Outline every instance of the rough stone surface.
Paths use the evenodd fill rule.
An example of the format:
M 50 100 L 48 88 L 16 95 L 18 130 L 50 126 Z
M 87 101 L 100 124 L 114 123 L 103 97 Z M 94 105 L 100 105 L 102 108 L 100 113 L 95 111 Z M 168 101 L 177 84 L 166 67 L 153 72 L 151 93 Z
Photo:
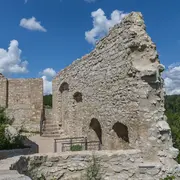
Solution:
M 6 101 L 7 97 L 7 80 L 1 73 L 0 75 L 0 104 L 2 107 L 6 107 L 7 105 L 7 99 Z
M 31 131 L 35 132 L 39 131 L 40 127 L 39 128 L 41 117 L 42 119 L 43 105 L 43 80 L 41 79 L 7 79 L 3 76 L 0 76 L 0 106 L 6 108 L 6 111 L 10 118 L 14 119 L 14 121 L 13 126 L 21 129 L 25 131 Z
M 20 135 L 18 131 L 13 127 L 9 125 L 5 128 L 5 135 L 6 139 L 8 139 L 11 143 L 15 142 L 16 138 L 18 138 Z
M 19 159 L 18 155 L 17 157 L 11 158 L 9 158 L 5 160 L 0 160 L 0 180 L 30 180 L 32 179 L 26 176 L 18 173 L 18 172 L 14 170 L 10 170 L 11 164 L 12 164 L 19 160 Z
M 58 154 L 42 154 L 30 156 L 26 156 L 20 157 L 19 161 L 16 161 L 11 167 L 12 170 L 16 170 L 20 173 L 24 174 L 30 177 L 34 180 L 45 177 L 46 180 L 58 179 L 61 180 L 87 180 L 87 169 L 91 166 L 92 168 L 92 159 L 95 159 L 96 164 L 98 168 L 98 173 L 102 180 L 158 180 L 167 176 L 168 175 L 175 175 L 177 180 L 179 180 L 180 177 L 177 171 L 179 167 L 177 164 L 167 168 L 165 164 L 154 162 L 147 162 L 143 161 L 142 155 L 139 150 L 121 150 L 117 151 L 107 151 L 91 152 L 87 151 L 81 152 L 69 152 Z
M 147 34 L 143 18 L 141 13 L 131 13 L 123 19 L 121 23 L 112 28 L 107 36 L 98 42 L 95 49 L 89 54 L 80 59 L 75 61 L 69 66 L 60 72 L 53 81 L 53 110 L 54 118 L 61 127 L 61 136 L 70 137 L 76 137 L 87 136 L 89 140 L 98 140 L 95 131 L 98 127 L 90 128 L 92 124 L 92 119 L 96 118 L 96 121 L 99 122 L 100 131 L 102 138 L 102 148 L 115 150 L 120 149 L 140 149 L 144 154 L 144 159 L 152 161 L 157 160 L 159 151 L 166 151 L 167 155 L 172 144 L 169 127 L 166 121 L 164 114 L 164 96 L 163 81 L 160 75 L 164 67 L 159 61 L 155 45 Z M 122 123 L 125 134 L 128 130 L 128 137 L 124 137 L 122 133 Z M 79 100 L 74 98 L 79 93 Z
M 157 180 L 168 175 L 175 175 L 177 180 L 180 180 L 180 166 L 174 161 L 179 151 L 173 147 L 170 128 L 166 121 L 166 117 L 164 114 L 164 96 L 163 81 L 160 75 L 164 68 L 159 61 L 155 45 L 147 34 L 142 14 L 133 12 L 125 17 L 122 22 L 111 29 L 108 35 L 97 43 L 96 47 L 91 53 L 76 61 L 59 73 L 53 81 L 53 108 L 52 112 L 53 118 L 48 118 L 58 125 L 59 136 L 64 137 L 87 137 L 88 141 L 99 140 L 102 144 L 103 151 L 95 152 L 94 156 L 97 160 L 100 167 L 100 173 L 103 180 L 146 180 Z M 93 157 L 92 152 L 82 152 L 55 154 L 27 156 L 23 156 L 10 167 L 35 179 L 43 177 L 49 180 L 53 178 L 65 180 L 72 180 L 85 179 L 85 175 Z M 18 81 L 17 86 L 10 81 L 7 87 L 12 90 L 15 87 L 15 92 L 8 93 L 8 99 L 5 103 L 17 119 L 17 117 L 23 118 L 20 124 L 30 124 L 26 121 L 31 114 L 32 118 L 30 125 L 31 127 L 37 116 L 40 116 L 39 106 L 32 106 L 41 102 L 38 99 L 39 95 L 26 93 L 26 88 L 22 86 L 22 81 Z M 47 122 L 46 130 L 54 127 L 51 121 Z M 35 92 L 36 87 L 30 83 L 31 92 Z M 35 109 L 37 110 L 33 117 L 32 115 Z M 27 96 L 33 96 L 33 100 Z M 20 93 L 22 96 L 22 101 L 20 98 Z M 2 97 L 0 101 L 4 102 Z M 31 110 L 28 108 L 32 105 Z M 18 97 L 15 101 L 14 97 Z M 17 101 L 17 105 L 13 106 Z

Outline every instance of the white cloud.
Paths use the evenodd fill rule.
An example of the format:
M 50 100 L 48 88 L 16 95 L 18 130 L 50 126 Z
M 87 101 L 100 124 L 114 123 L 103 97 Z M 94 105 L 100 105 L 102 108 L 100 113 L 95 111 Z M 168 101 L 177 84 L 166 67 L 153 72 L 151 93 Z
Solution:
M 24 0 L 24 4 L 26 4 L 28 1 L 29 0 Z
M 48 95 L 46 94 L 52 94 L 52 80 L 53 78 L 56 74 L 55 70 L 54 70 L 51 68 L 46 68 L 48 69 L 44 69 L 40 74 L 44 75 L 42 76 L 43 80 L 43 81 L 44 94 Z
M 109 21 L 105 15 L 104 11 L 102 9 L 98 9 L 98 10 L 91 13 L 91 15 L 93 19 L 93 28 L 90 30 L 85 32 L 85 38 L 89 43 L 94 44 L 95 44 L 96 41 L 108 33 L 109 29 L 115 25 L 116 24 L 120 23 L 122 20 L 127 14 L 122 11 L 114 10 L 111 14 L 111 19 L 110 17 Z
M 164 80 L 166 92 L 167 95 L 180 94 L 180 64 L 173 64 L 169 66 L 167 70 L 163 73 Z
M 47 31 L 42 25 L 41 27 L 41 22 L 38 22 L 35 17 L 34 17 L 27 19 L 25 18 L 21 19 L 20 24 L 20 26 L 29 30 L 36 31 L 47 32 Z
M 0 48 L 0 72 L 4 74 L 19 73 L 24 73 L 28 72 L 27 69 L 28 62 L 26 61 L 22 61 L 21 59 L 21 55 L 22 51 L 20 50 L 18 46 L 19 44 L 17 40 L 12 40 L 10 43 L 8 50 L 7 50 Z
M 55 76 L 56 74 L 55 70 L 51 68 L 47 68 L 43 70 L 42 74 L 47 77 L 51 77 L 50 78 Z

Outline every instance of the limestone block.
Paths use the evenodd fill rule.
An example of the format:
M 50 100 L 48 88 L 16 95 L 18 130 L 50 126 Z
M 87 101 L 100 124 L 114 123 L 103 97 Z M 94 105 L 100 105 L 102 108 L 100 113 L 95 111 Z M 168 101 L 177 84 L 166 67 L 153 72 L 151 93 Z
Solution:
M 5 128 L 5 137 L 12 143 L 16 141 L 14 140 L 20 136 L 20 135 L 18 131 L 13 127 L 9 125 Z
M 160 132 L 163 131 L 170 131 L 170 129 L 169 124 L 165 121 L 158 121 L 157 126 Z
M 174 159 L 178 156 L 179 152 L 179 150 L 173 147 L 172 147 L 170 148 L 169 149 L 169 158 L 173 158 Z

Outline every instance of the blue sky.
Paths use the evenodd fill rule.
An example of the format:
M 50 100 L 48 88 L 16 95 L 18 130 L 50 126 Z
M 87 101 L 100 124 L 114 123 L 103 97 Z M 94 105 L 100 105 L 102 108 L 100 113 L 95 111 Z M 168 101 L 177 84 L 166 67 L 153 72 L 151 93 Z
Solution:
M 107 19 L 111 19 L 110 14 L 115 10 L 123 11 L 124 13 L 128 13 L 132 11 L 139 11 L 143 14 L 146 24 L 148 33 L 157 45 L 157 49 L 160 55 L 161 63 L 167 67 L 166 74 L 166 85 L 175 88 L 168 90 L 174 92 L 171 94 L 180 93 L 180 84 L 177 88 L 177 84 L 180 80 L 177 83 L 177 75 L 180 75 L 180 68 L 179 64 L 174 64 L 179 62 L 180 58 L 180 8 L 180 0 L 175 0 L 171 1 L 157 0 L 146 1 L 142 0 L 93 0 L 96 2 L 87 2 L 87 0 L 28 0 L 26 4 L 24 0 L 1 0 L 0 13 L 0 21 L 1 25 L 0 34 L 0 70 L 2 71 L 10 77 L 23 77 L 27 78 L 32 77 L 39 77 L 43 75 L 38 73 L 47 68 L 52 68 L 57 72 L 64 68 L 76 59 L 90 52 L 94 46 L 85 39 L 85 32 L 90 31 L 93 27 L 93 18 L 91 17 L 91 13 L 96 11 L 100 8 L 104 12 Z M 26 69 L 28 73 L 23 69 L 18 70 L 10 69 L 6 67 L 6 71 L 3 66 L 7 66 L 7 62 L 5 65 L 1 65 L 3 60 L 1 53 L 2 48 L 7 51 L 11 40 L 17 40 L 11 44 L 15 48 L 19 42 L 19 48 L 22 52 L 20 58 L 15 58 L 23 61 L 27 61 Z M 41 22 L 40 27 L 36 27 L 36 31 L 27 28 L 27 22 L 20 26 L 20 21 L 24 18 L 26 22 L 32 17 L 36 17 L 36 22 Z M 15 51 L 18 51 L 17 47 L 15 49 Z M 50 72 L 49 75 L 54 73 Z

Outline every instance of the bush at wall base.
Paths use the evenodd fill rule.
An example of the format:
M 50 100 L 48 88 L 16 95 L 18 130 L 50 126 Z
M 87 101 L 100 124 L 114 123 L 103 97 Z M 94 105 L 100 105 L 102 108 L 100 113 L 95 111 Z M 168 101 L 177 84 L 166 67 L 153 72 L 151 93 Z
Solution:
M 7 139 L 5 135 L 5 131 L 6 125 L 2 124 L 0 126 L 0 150 L 4 150 L 17 149 L 25 148 L 25 146 L 23 144 L 23 137 L 19 135 L 20 136 L 15 137 L 13 142 L 11 142 Z
M 13 121 L 7 117 L 5 113 L 5 109 L 1 107 L 0 108 L 0 150 L 5 150 L 18 149 L 25 148 L 25 146 L 23 144 L 23 137 L 19 134 L 17 132 L 16 136 L 12 137 L 13 141 L 12 141 L 6 136 L 7 134 L 5 132 L 6 128 L 10 127 L 13 128 L 8 124 L 12 124 Z
M 173 176 L 167 176 L 167 177 L 163 179 L 159 179 L 162 180 L 175 180 L 175 177 Z
M 81 145 L 72 145 L 70 149 L 72 151 L 82 151 L 82 149 L 83 149 Z

